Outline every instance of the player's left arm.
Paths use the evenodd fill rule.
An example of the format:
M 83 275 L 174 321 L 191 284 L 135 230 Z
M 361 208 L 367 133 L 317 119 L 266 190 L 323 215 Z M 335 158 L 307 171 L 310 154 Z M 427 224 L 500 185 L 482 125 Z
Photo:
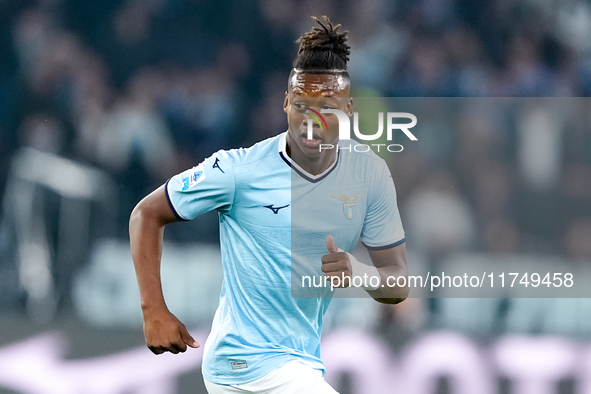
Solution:
M 358 271 L 376 274 L 375 269 L 379 272 L 380 283 L 377 289 L 371 288 L 365 288 L 371 296 L 379 302 L 391 304 L 399 303 L 409 296 L 405 235 L 397 205 L 396 190 L 392 176 L 385 161 L 381 161 L 381 166 L 371 172 L 376 176 L 375 180 L 369 182 L 370 188 L 368 192 L 368 208 L 365 219 L 362 235 L 362 242 L 368 250 L 371 259 L 371 263 L 364 267 L 358 262 L 353 264 Z M 396 286 L 399 282 L 403 287 Z
M 377 290 L 368 292 L 376 301 L 388 304 L 396 304 L 403 301 L 407 298 L 409 293 L 408 278 L 408 272 L 406 256 L 406 244 L 403 243 L 394 247 L 382 250 L 368 250 L 373 265 L 377 268 L 380 276 L 380 284 Z M 400 288 L 397 283 L 405 284 Z M 406 280 L 396 280 L 402 277 Z

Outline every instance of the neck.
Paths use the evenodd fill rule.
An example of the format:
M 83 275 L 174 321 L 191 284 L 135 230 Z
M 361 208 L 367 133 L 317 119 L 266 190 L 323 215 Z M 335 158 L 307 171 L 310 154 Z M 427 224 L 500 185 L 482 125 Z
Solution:
M 330 149 L 326 150 L 316 157 L 312 157 L 307 156 L 298 148 L 297 144 L 292 143 L 289 132 L 288 131 L 286 141 L 286 151 L 291 160 L 308 173 L 312 175 L 317 175 L 322 173 L 328 169 L 336 161 L 338 153 L 336 149 Z

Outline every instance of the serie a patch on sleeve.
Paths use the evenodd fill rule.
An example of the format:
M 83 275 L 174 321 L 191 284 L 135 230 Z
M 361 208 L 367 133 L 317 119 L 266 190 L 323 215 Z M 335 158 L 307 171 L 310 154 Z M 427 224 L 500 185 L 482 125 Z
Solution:
M 205 179 L 205 174 L 203 168 L 203 164 L 199 164 L 199 165 L 185 172 L 185 173 L 182 179 L 183 184 L 182 191 L 185 191 L 192 188 Z

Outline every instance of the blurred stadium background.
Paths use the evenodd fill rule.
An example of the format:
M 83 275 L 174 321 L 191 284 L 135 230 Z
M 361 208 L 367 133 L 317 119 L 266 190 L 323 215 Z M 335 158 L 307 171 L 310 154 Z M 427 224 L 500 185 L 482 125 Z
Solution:
M 397 186 L 401 213 L 408 235 L 409 263 L 430 266 L 465 255 L 489 259 L 553 259 L 585 271 L 591 260 L 591 100 L 591 3 L 581 0 L 343 0 L 95 0 L 0 0 L 0 273 L 0 393 L 63 394 L 144 394 L 205 393 L 199 370 L 201 349 L 176 356 L 154 356 L 143 346 L 139 300 L 128 247 L 127 221 L 134 204 L 173 174 L 195 164 L 219 149 L 246 146 L 285 130 L 287 124 L 281 106 L 298 36 L 313 26 L 309 16 L 326 14 L 350 31 L 352 96 L 399 97 L 583 97 L 578 99 L 544 99 L 542 107 L 524 105 L 501 125 L 504 114 L 487 109 L 487 99 L 464 100 L 476 105 L 445 127 L 434 123 L 419 130 L 419 144 L 389 157 Z M 390 393 L 425 394 L 550 394 L 591 393 L 591 300 L 585 299 L 411 299 L 395 307 L 359 300 L 336 299 L 328 317 L 323 348 L 329 379 L 343 394 Z M 168 226 L 163 269 L 165 292 L 172 309 L 203 341 L 215 310 L 221 278 L 216 214 L 207 214 L 192 222 Z

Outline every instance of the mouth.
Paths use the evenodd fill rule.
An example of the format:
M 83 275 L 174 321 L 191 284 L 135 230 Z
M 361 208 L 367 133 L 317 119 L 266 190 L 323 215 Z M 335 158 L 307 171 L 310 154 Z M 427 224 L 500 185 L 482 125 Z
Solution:
M 304 145 L 304 146 L 312 148 L 317 148 L 322 142 L 322 140 L 314 137 L 312 140 L 308 139 L 307 136 L 304 136 L 301 138 Z

